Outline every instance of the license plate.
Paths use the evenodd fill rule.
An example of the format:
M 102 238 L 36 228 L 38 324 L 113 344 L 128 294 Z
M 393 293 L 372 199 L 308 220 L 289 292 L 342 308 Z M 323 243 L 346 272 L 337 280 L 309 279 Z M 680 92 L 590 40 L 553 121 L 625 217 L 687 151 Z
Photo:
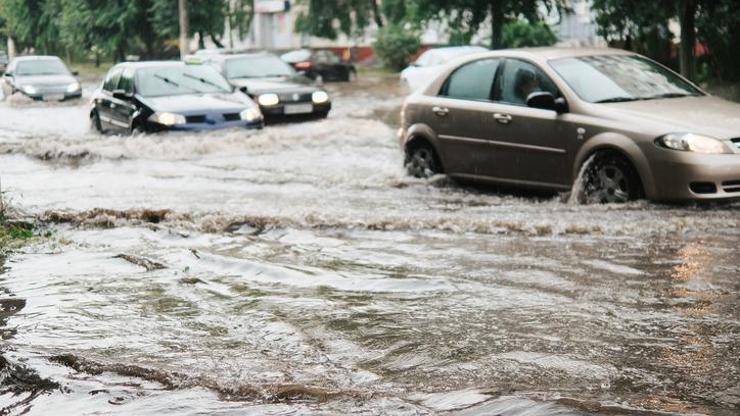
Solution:
M 48 95 L 44 95 L 43 98 L 44 101 L 61 101 L 64 99 L 64 95 L 62 94 L 52 94 Z
M 313 112 L 313 104 L 294 104 L 292 105 L 286 105 L 284 109 L 284 114 L 305 114 Z

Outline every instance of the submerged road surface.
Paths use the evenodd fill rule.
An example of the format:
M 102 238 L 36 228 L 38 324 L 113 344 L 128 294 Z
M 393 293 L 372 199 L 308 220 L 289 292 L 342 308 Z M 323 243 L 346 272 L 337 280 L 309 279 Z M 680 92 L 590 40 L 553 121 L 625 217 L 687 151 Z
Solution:
M 740 410 L 740 204 L 674 207 L 640 202 L 619 206 L 580 206 L 563 203 L 559 197 L 517 195 L 461 187 L 442 178 L 424 182 L 406 177 L 395 133 L 401 98 L 395 79 L 367 77 L 354 84 L 332 86 L 336 109 L 327 120 L 271 126 L 264 130 L 106 137 L 88 131 L 86 102 L 69 105 L 34 104 L 12 99 L 0 104 L 0 178 L 5 196 L 16 209 L 39 219 L 50 232 L 7 260 L 0 274 L 0 349 L 0 412 L 38 414 L 234 415 L 293 414 L 615 415 L 692 414 L 736 415 Z

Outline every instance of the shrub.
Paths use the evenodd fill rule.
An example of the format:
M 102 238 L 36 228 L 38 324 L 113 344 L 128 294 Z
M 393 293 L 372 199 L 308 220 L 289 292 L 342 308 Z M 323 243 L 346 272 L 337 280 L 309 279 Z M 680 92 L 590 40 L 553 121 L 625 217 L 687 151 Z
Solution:
M 544 46 L 551 46 L 557 42 L 557 37 L 552 31 L 548 25 L 542 22 L 538 22 L 532 23 L 526 20 L 519 20 L 507 23 L 504 27 L 503 40 L 504 47 L 509 48 L 531 47 Z
M 399 25 L 388 25 L 380 30 L 378 34 L 377 40 L 374 45 L 376 53 L 386 66 L 395 70 L 400 70 L 407 66 L 411 57 L 421 46 L 419 34 L 414 31 L 408 30 Z

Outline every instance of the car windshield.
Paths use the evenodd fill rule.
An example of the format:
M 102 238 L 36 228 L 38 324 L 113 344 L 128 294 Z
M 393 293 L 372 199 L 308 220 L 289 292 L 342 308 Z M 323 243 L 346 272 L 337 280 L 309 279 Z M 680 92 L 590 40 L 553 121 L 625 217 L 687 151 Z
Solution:
M 228 79 L 248 78 L 285 77 L 291 77 L 296 75 L 295 70 L 289 65 L 276 56 L 264 55 L 265 56 L 244 57 L 231 59 L 227 60 L 225 67 L 226 75 Z
M 54 75 L 69 75 L 69 72 L 65 65 L 59 60 L 55 59 L 41 59 L 37 60 L 19 61 L 16 66 L 16 74 L 20 76 Z
M 137 71 L 136 80 L 136 87 L 139 94 L 146 97 L 155 97 L 192 94 L 227 93 L 232 91 L 230 84 L 214 69 L 208 66 L 199 65 L 187 66 L 177 66 L 157 67 L 147 68 Z
M 557 59 L 550 62 L 552 67 L 583 100 L 594 103 L 601 103 L 644 100 L 703 95 L 699 90 L 669 70 L 647 59 L 632 55 L 604 55 Z

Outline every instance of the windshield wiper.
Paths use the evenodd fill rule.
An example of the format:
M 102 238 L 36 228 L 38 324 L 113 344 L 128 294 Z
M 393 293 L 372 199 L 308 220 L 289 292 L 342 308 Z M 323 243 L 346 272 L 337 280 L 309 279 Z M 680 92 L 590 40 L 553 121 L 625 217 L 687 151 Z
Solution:
M 609 98 L 597 101 L 594 103 L 612 103 L 625 102 L 634 101 L 638 100 L 638 98 L 630 97 L 611 97 L 613 98 Z
M 211 81 L 189 74 L 183 74 L 183 77 L 194 79 L 202 83 L 218 88 L 219 90 L 226 91 L 223 87 Z
M 152 75 L 156 78 L 161 80 L 169 84 L 179 88 L 180 86 L 180 84 L 173 81 L 166 77 L 156 74 Z
M 675 93 L 668 93 L 660 94 L 643 98 L 641 99 L 648 100 L 656 99 L 671 98 L 679 98 L 692 96 L 696 96 L 695 94 L 685 93 L 679 93 L 673 92 Z

